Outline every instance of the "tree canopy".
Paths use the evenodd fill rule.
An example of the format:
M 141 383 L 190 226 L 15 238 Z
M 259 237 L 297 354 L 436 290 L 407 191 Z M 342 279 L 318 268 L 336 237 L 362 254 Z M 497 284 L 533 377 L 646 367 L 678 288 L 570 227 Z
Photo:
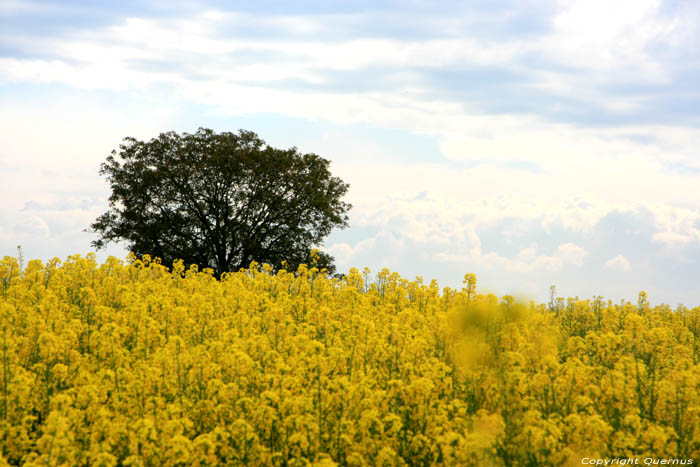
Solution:
M 211 267 L 217 276 L 224 272 L 247 268 L 252 261 L 269 264 L 276 269 L 292 269 L 311 260 L 310 253 L 336 227 L 347 227 L 349 204 L 341 201 L 350 186 L 329 172 L 329 161 L 313 153 L 302 154 L 296 148 L 278 149 L 269 146 L 253 132 L 244 130 L 218 133 L 200 127 L 195 134 L 168 132 L 146 142 L 127 136 L 101 165 L 99 174 L 106 177 L 112 189 L 108 211 L 98 217 L 88 230 L 101 236 L 91 244 L 99 250 L 109 242 L 127 241 L 130 251 L 139 256 L 146 254 L 161 258 L 163 264 L 171 267 L 174 260 L 181 259 L 187 264 L 196 264 L 201 268 Z M 333 257 L 321 252 L 315 264 L 334 272 Z

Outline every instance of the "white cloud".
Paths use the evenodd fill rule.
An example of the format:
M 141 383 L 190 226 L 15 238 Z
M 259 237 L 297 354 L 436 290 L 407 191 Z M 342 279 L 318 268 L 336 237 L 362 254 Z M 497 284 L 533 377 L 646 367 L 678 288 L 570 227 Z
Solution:
M 366 186 L 374 186 L 374 193 L 361 187 L 357 191 L 368 198 L 354 197 L 349 200 L 354 203 L 352 225 L 379 228 L 381 232 L 374 237 L 357 242 L 354 246 L 346 242 L 331 245 L 328 249 L 344 265 L 356 264 L 368 256 L 370 251 L 380 255 L 386 255 L 386 244 L 376 241 L 380 239 L 400 239 L 400 248 L 414 255 L 424 254 L 433 261 L 456 264 L 476 265 L 480 268 L 505 270 L 511 272 L 544 271 L 556 271 L 568 266 L 582 267 L 587 254 L 585 247 L 569 242 L 554 246 L 554 252 L 550 254 L 539 253 L 535 244 L 522 250 L 512 258 L 498 252 L 485 250 L 477 231 L 481 227 L 505 217 L 523 219 L 542 220 L 549 206 L 529 206 L 525 209 L 513 199 L 495 200 L 486 197 L 479 199 L 457 193 L 447 195 L 440 185 L 444 188 L 465 179 L 464 173 L 442 170 L 428 166 L 411 167 L 417 173 L 406 177 L 407 169 L 401 170 L 396 167 L 391 169 L 396 176 L 389 180 L 403 184 L 392 183 L 388 186 L 365 179 Z M 429 182 L 420 186 L 428 193 L 416 198 L 416 186 L 412 182 L 422 175 Z M 386 174 L 388 170 L 379 168 L 378 174 Z M 469 185 L 461 184 L 468 190 Z M 562 205 L 561 212 L 566 210 Z
M 693 236 L 680 234 L 675 232 L 658 232 L 653 234 L 652 238 L 655 242 L 670 245 L 686 244 L 694 240 L 697 240 L 697 236 Z
M 687 207 L 669 206 L 662 203 L 650 204 L 648 209 L 652 212 L 657 230 L 652 236 L 652 240 L 657 243 L 671 247 L 680 247 L 689 246 L 693 244 L 700 244 L 700 210 Z
M 582 267 L 587 253 L 583 247 L 569 242 L 558 246 L 555 252 L 550 255 L 537 255 L 535 245 L 531 246 L 520 251 L 516 257 L 510 258 L 495 252 L 484 253 L 478 248 L 467 254 L 452 254 L 443 252 L 437 253 L 432 257 L 436 260 L 447 263 L 462 263 L 466 265 L 475 265 L 482 269 L 499 270 L 511 273 L 519 273 L 549 271 L 559 271 L 567 266 Z
M 35 99 L 21 96 L 2 99 L 0 103 L 0 126 L 3 132 L 3 143 L 0 149 L 0 200 L 0 220 L 4 227 L 0 239 L 0 257 L 4 254 L 15 254 L 14 248 L 18 243 L 23 245 L 28 255 L 44 255 L 44 259 L 91 250 L 88 243 L 96 237 L 81 232 L 99 215 L 106 210 L 109 187 L 105 179 L 98 174 L 99 166 L 124 137 L 131 136 L 147 139 L 173 127 L 171 108 L 158 106 L 154 108 L 144 105 L 138 107 L 108 106 L 100 98 L 75 96 L 68 98 Z M 122 252 L 122 247 L 110 247 L 109 252 Z
M 353 263 L 353 257 L 372 248 L 375 244 L 377 240 L 376 236 L 362 240 L 353 246 L 346 242 L 332 244 L 324 249 L 329 253 L 340 263 L 351 264 Z
M 624 272 L 629 271 L 631 266 L 629 260 L 625 256 L 621 255 L 617 255 L 609 260 L 604 264 L 604 268 L 613 271 L 620 272 Z
M 664 19 L 656 13 L 662 3 L 658 0 L 621 0 L 613 3 L 602 0 L 576 0 L 561 2 L 562 9 L 553 19 L 555 34 L 547 39 L 543 47 L 562 61 L 587 69 L 596 69 L 602 71 L 620 70 L 629 67 L 645 71 L 644 81 L 653 78 L 659 80 L 665 80 L 663 68 L 649 56 L 645 49 L 652 40 L 663 39 L 671 33 L 676 25 L 676 19 Z
M 452 100 L 435 98 L 433 92 L 405 67 L 446 69 L 462 65 L 508 65 L 534 52 L 548 54 L 555 60 L 594 70 L 604 66 L 606 80 L 620 75 L 609 68 L 627 62 L 616 56 L 604 61 L 595 57 L 595 50 L 614 51 L 645 67 L 646 44 L 673 29 L 679 18 L 665 19 L 657 14 L 658 2 L 647 1 L 611 6 L 604 2 L 563 2 L 554 20 L 553 34 L 522 41 L 485 41 L 468 35 L 449 39 L 409 40 L 362 38 L 327 42 L 313 36 L 304 40 L 224 38 L 220 31 L 230 25 L 257 22 L 273 25 L 288 24 L 303 30 L 325 29 L 322 17 L 268 17 L 211 10 L 191 19 L 151 19 L 131 18 L 116 26 L 98 30 L 80 32 L 46 42 L 32 40 L 24 44 L 53 59 L 0 58 L 0 80 L 17 82 L 62 83 L 81 89 L 145 90 L 168 85 L 176 97 L 204 105 L 219 108 L 232 115 L 274 113 L 309 119 L 323 119 L 339 124 L 370 124 L 437 136 L 444 156 L 455 161 L 476 160 L 535 163 L 548 172 L 551 178 L 561 178 L 565 187 L 606 183 L 628 174 L 633 164 L 636 173 L 646 176 L 658 173 L 661 163 L 697 164 L 688 148 L 700 146 L 700 134 L 692 127 L 637 125 L 606 129 L 584 129 L 566 124 L 549 123 L 534 116 L 478 114 L 468 107 Z M 314 84 L 325 83 L 327 72 L 359 71 L 375 65 L 394 70 L 406 80 L 392 91 L 330 92 L 317 90 L 301 93 L 274 85 L 274 81 L 297 79 Z M 611 109 L 628 110 L 641 104 L 636 99 L 602 95 L 583 82 L 590 79 L 588 73 L 554 72 L 542 67 L 527 71 L 536 79 L 526 85 L 584 99 L 597 100 Z M 633 142 L 628 135 L 655 135 L 653 144 Z M 265 60 L 250 58 L 262 53 L 274 53 L 276 58 Z M 650 75 L 636 68 L 632 73 L 636 81 Z M 634 52 L 617 46 L 622 37 Z M 148 63 L 164 65 L 157 70 Z

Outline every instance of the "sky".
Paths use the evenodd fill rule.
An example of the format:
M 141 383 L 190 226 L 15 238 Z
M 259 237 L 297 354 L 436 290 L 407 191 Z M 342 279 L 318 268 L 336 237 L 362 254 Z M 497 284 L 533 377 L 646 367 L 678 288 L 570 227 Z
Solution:
M 385 1 L 263 1 L 239 2 L 119 1 L 103 7 L 93 2 L 0 0 L 0 256 L 16 256 L 20 244 L 26 259 L 47 259 L 91 252 L 95 235 L 83 231 L 108 208 L 109 185 L 98 173 L 99 165 L 127 135 L 146 141 L 165 131 L 193 133 L 200 127 L 221 131 L 253 130 L 271 146 L 315 153 L 331 161 L 330 171 L 351 185 L 345 200 L 352 204 L 348 228 L 333 230 L 321 247 L 335 257 L 339 272 L 367 267 L 375 274 L 385 267 L 409 279 L 437 280 L 441 287 L 460 288 L 465 273 L 476 273 L 480 290 L 546 301 L 552 284 L 561 296 L 634 301 L 643 289 L 653 304 L 700 306 L 700 2 L 642 0 Z M 100 262 L 111 255 L 126 258 L 125 244 L 115 244 L 96 252 Z

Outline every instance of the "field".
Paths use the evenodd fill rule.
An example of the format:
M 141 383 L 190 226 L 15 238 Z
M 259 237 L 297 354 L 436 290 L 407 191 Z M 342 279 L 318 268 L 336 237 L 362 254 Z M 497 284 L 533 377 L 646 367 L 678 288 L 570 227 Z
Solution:
M 0 261 L 0 465 L 145 465 L 448 465 L 581 465 L 583 459 L 639 457 L 639 463 L 684 463 L 700 457 L 700 308 L 650 306 L 643 292 L 635 302 L 615 304 L 602 300 L 556 299 L 541 305 L 477 293 L 475 276 L 466 275 L 463 289 L 439 288 L 437 282 L 409 281 L 385 269 L 372 278 L 369 271 L 352 270 L 342 279 L 329 279 L 314 268 L 273 274 L 269 267 L 256 265 L 216 281 L 210 272 L 177 266 L 172 272 L 147 258 L 122 262 L 113 257 L 99 266 L 93 255 L 73 256 L 65 262 L 31 260 L 25 268 L 9 256 Z

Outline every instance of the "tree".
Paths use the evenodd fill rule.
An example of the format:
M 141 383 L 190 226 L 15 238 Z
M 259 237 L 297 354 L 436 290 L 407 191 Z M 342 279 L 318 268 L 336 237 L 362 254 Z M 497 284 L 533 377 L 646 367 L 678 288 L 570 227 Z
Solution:
M 99 173 L 107 178 L 111 186 L 108 211 L 97 218 L 86 231 L 99 234 L 100 238 L 92 242 L 93 247 L 101 250 L 108 242 L 127 241 L 129 250 L 139 256 L 146 254 L 161 258 L 164 265 L 171 267 L 174 260 L 183 259 L 185 263 L 212 268 L 218 278 L 221 273 L 249 267 L 251 261 L 270 264 L 276 270 L 282 268 L 293 270 L 312 259 L 310 253 L 335 227 L 346 228 L 351 205 L 341 201 L 350 186 L 329 172 L 329 161 L 315 154 L 302 154 L 294 147 L 284 150 L 270 147 L 252 131 L 218 133 L 200 127 L 195 134 L 168 132 L 146 142 L 127 136 L 120 145 L 118 154 L 114 149 L 101 166 Z M 320 252 L 315 264 L 334 272 L 333 257 Z

